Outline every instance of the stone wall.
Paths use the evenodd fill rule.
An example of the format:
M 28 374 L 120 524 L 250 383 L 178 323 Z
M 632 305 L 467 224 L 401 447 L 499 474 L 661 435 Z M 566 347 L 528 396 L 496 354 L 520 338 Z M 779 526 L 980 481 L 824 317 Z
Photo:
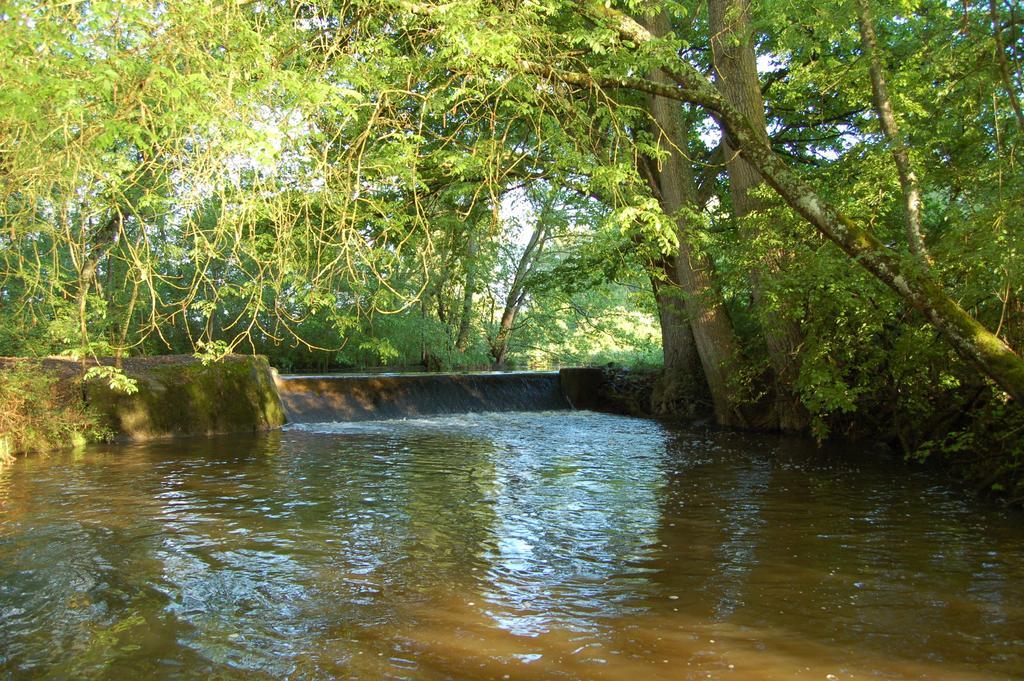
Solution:
M 0 358 L 0 407 L 5 410 L 0 422 L 0 462 L 17 453 L 76 447 L 88 442 L 109 439 L 136 441 L 175 436 L 254 432 L 280 427 L 286 420 L 270 367 L 265 357 L 231 356 L 205 366 L 189 355 L 124 359 L 123 374 L 135 380 L 139 390 L 131 395 L 112 389 L 105 379 L 84 380 L 82 363 L 62 358 Z M 99 363 L 109 365 L 113 361 L 103 358 Z
M 286 420 L 267 359 L 260 356 L 231 356 L 221 361 L 205 365 L 191 358 L 161 357 L 125 363 L 124 373 L 138 382 L 138 392 L 130 395 L 112 390 L 100 379 L 85 383 L 85 399 L 88 404 L 108 419 L 119 440 L 142 440 L 172 436 L 256 432 L 280 427 Z

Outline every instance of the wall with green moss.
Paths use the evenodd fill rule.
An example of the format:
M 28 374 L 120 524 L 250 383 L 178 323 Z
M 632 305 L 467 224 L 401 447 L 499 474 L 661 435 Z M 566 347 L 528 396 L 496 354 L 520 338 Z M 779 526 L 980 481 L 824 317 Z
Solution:
M 124 373 L 136 381 L 139 391 L 130 395 L 112 389 L 102 381 L 90 381 L 85 384 L 85 398 L 89 406 L 104 416 L 119 439 L 140 440 L 171 436 L 253 432 L 279 427 L 286 420 L 274 383 L 271 369 L 265 357 L 231 356 L 221 361 L 205 365 L 190 358 L 156 358 L 146 363 L 125 363 Z
M 139 390 L 133 394 L 120 393 L 102 379 L 83 380 L 83 364 L 65 358 L 0 358 L 0 463 L 10 461 L 13 454 L 77 447 L 89 442 L 112 440 L 143 440 L 173 436 L 202 435 L 261 431 L 279 427 L 286 421 L 271 369 L 265 357 L 233 356 L 205 365 L 189 355 L 125 359 L 123 373 L 134 381 Z

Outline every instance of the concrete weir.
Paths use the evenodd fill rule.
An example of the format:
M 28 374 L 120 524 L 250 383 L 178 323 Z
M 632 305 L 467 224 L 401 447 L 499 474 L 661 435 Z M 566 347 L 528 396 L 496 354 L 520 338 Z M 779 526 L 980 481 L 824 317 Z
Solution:
M 289 421 L 295 423 L 389 419 L 472 412 L 561 410 L 573 408 L 563 389 L 561 372 L 502 372 L 447 374 L 368 374 L 307 376 L 301 375 L 276 376 L 278 392 Z

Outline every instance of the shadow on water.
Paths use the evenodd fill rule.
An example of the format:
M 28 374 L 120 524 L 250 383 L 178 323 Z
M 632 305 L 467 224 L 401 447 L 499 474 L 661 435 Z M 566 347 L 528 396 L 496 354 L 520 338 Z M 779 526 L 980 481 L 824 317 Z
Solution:
M 1024 666 L 1024 535 L 1020 518 L 981 508 L 948 492 L 934 478 L 851 453 L 820 451 L 786 439 L 673 430 L 651 421 L 581 412 L 509 412 L 386 421 L 298 424 L 275 434 L 93 449 L 76 456 L 29 457 L 0 472 L 0 677 L 7 678 L 287 678 L 674 679 L 905 678 L 970 679 L 1014 678 Z

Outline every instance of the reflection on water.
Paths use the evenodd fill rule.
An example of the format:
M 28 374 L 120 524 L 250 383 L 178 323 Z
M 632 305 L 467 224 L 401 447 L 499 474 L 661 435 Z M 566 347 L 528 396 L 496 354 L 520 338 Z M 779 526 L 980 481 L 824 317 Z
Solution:
M 482 414 L 407 421 L 311 424 L 260 437 L 210 439 L 96 450 L 74 457 L 27 458 L 0 472 L 0 678 L 143 678 L 640 679 L 939 678 L 1015 678 L 1024 667 L 1024 535 L 1019 516 L 1004 516 L 962 500 L 926 475 L 780 439 L 673 431 L 653 422 L 586 412 Z

